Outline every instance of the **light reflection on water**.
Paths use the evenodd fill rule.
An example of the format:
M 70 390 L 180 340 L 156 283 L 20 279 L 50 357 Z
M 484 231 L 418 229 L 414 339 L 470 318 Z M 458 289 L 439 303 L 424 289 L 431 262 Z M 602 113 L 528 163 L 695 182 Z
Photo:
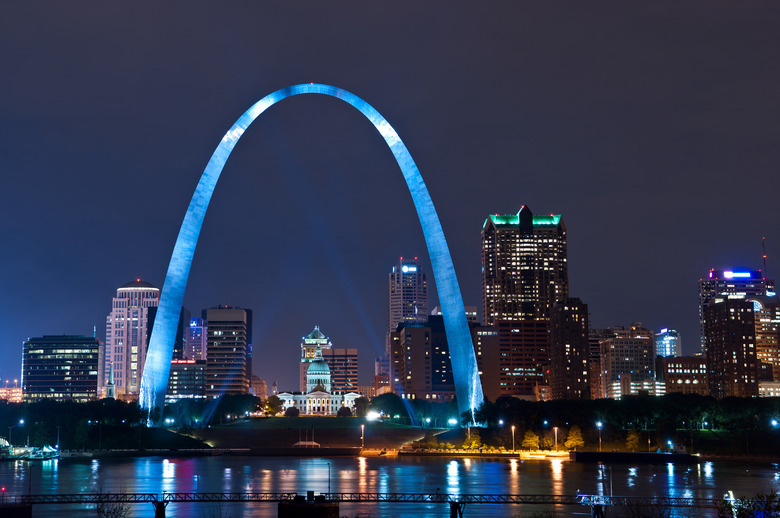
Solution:
M 778 465 L 706 462 L 700 465 L 669 464 L 659 465 L 584 464 L 557 459 L 549 461 L 521 461 L 514 459 L 378 458 L 374 457 L 338 458 L 229 457 L 219 457 L 80 460 L 64 459 L 34 463 L 20 461 L 0 463 L 0 480 L 10 495 L 26 494 L 28 490 L 39 494 L 92 492 L 101 487 L 103 492 L 119 491 L 144 493 L 181 492 L 233 492 L 244 491 L 318 493 L 327 491 L 330 482 L 332 492 L 391 492 L 473 494 L 607 494 L 635 496 L 656 495 L 707 498 L 720 498 L 727 490 L 746 495 L 777 488 L 780 472 Z M 439 517 L 449 514 L 444 504 L 341 504 L 340 516 L 414 515 L 418 518 Z M 220 511 L 235 516 L 276 517 L 275 504 L 222 504 Z M 492 505 L 469 505 L 468 517 L 513 516 L 542 510 Z M 168 518 L 213 515 L 207 504 L 170 504 L 165 512 Z M 88 515 L 95 511 L 74 512 L 74 506 L 37 506 L 34 512 L 36 517 Z M 553 509 L 560 516 L 568 516 L 586 509 L 560 506 Z M 140 504 L 132 509 L 135 516 L 151 515 L 150 504 Z

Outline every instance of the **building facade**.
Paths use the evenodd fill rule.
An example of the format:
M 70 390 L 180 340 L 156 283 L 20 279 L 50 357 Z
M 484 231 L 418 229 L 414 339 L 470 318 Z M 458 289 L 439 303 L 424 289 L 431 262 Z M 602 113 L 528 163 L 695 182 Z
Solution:
M 768 366 L 771 371 L 771 381 L 780 381 L 780 301 L 776 295 L 772 297 L 750 297 L 746 299 L 752 303 L 754 307 L 756 353 L 758 361 Z
M 187 337 L 187 345 L 185 353 L 186 359 L 195 360 L 206 360 L 207 346 L 207 328 L 206 321 L 201 318 L 191 318 L 189 333 Z
M 206 360 L 172 360 L 169 377 L 168 387 L 166 395 L 166 403 L 172 403 L 182 399 L 202 399 L 206 397 Z
M 618 397 L 629 393 L 633 390 L 652 390 L 656 392 L 655 385 L 650 383 L 655 381 L 655 368 L 654 337 L 652 331 L 643 327 L 641 322 L 634 322 L 630 327 L 617 326 L 608 328 L 612 336 L 600 340 L 601 359 L 600 378 L 601 392 L 599 397 Z
M 550 313 L 554 303 L 569 297 L 566 230 L 560 215 L 538 216 L 533 214 L 528 207 L 524 207 L 515 215 L 489 215 L 482 228 L 483 312 L 485 324 L 496 327 L 499 336 L 500 376 L 501 395 L 520 395 L 529 396 L 550 391 L 540 388 L 549 384 L 550 355 L 548 334 Z
M 717 398 L 732 397 L 754 397 L 758 395 L 758 384 L 759 364 L 756 352 L 755 339 L 755 316 L 753 303 L 747 300 L 727 298 L 721 301 L 709 303 L 705 308 L 705 355 L 707 364 L 709 391 L 710 395 Z
M 705 307 L 711 303 L 717 303 L 727 299 L 743 299 L 756 296 L 776 296 L 774 280 L 766 279 L 761 270 L 751 270 L 743 268 L 733 268 L 721 270 L 711 269 L 706 276 L 699 280 L 699 309 L 702 353 L 705 347 L 705 337 L 706 316 Z
M 206 322 L 207 329 L 206 380 L 206 395 L 214 399 L 224 394 L 249 394 L 249 369 L 248 364 L 251 360 L 250 350 L 251 336 L 251 311 L 244 308 L 223 306 L 218 306 L 203 311 L 203 318 Z
M 666 357 L 675 357 L 680 356 L 681 352 L 680 333 L 675 330 L 665 328 L 655 335 L 655 341 L 656 355 Z
M 355 348 L 331 348 L 327 349 L 322 349 L 322 358 L 329 366 L 331 377 L 331 388 L 333 393 L 339 393 L 356 392 L 358 385 L 358 350 Z
M 44 400 L 83 402 L 98 399 L 99 357 L 100 342 L 95 338 L 78 335 L 32 337 L 23 343 L 22 372 L 22 395 L 24 403 Z
M 659 356 L 656 363 L 657 379 L 664 382 L 666 387 L 666 393 L 673 393 L 694 394 L 704 396 L 709 395 L 709 390 L 707 372 L 707 362 L 704 356 Z
M 106 319 L 106 339 L 103 354 L 100 359 L 101 371 L 99 382 L 99 388 L 102 396 L 113 364 L 117 399 L 130 400 L 137 400 L 147 351 L 150 328 L 149 309 L 159 305 L 160 289 L 139 278 L 120 287 L 112 301 L 112 310 Z
M 299 391 L 305 392 L 307 388 L 307 375 L 309 364 L 313 362 L 322 360 L 324 351 L 332 348 L 332 343 L 330 339 L 322 333 L 318 325 L 315 325 L 313 331 L 303 338 L 300 345 L 301 351 L 301 362 L 299 366 Z
M 553 305 L 550 318 L 550 353 L 551 357 L 550 376 L 550 391 L 552 399 L 590 399 L 589 356 L 589 319 L 588 306 L 577 298 L 568 298 Z
M 355 400 L 362 396 L 357 392 L 337 393 L 332 392 L 330 366 L 321 358 L 310 362 L 306 362 L 305 389 L 302 393 L 283 392 L 278 394 L 285 411 L 291 407 L 297 408 L 300 413 L 304 415 L 323 416 L 336 415 L 342 407 L 347 407 L 353 416 Z

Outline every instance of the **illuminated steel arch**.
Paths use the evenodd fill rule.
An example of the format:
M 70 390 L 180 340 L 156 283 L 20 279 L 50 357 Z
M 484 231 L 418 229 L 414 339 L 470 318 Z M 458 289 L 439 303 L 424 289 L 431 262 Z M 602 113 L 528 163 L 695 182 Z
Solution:
M 246 129 L 257 117 L 274 104 L 289 97 L 302 94 L 321 94 L 341 99 L 357 109 L 373 124 L 390 148 L 404 176 L 415 206 L 427 246 L 438 293 L 449 346 L 458 406 L 461 413 L 477 408 L 484 401 L 478 369 L 460 290 L 444 234 L 432 201 L 422 178 L 410 154 L 396 132 L 379 112 L 358 96 L 337 87 L 313 83 L 293 86 L 276 91 L 263 98 L 246 111 L 222 138 L 205 169 L 186 212 L 171 258 L 163 287 L 148 349 L 141 383 L 140 405 L 147 410 L 163 406 L 167 387 L 176 331 L 195 248 L 210 199 L 223 168 L 231 152 Z

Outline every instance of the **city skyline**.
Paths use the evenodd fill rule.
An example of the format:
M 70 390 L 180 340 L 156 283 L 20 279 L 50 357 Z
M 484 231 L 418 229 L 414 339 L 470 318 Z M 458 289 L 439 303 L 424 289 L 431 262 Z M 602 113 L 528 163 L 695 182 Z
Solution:
M 347 88 L 377 107 L 404 138 L 424 176 L 448 239 L 465 304 L 480 306 L 480 229 L 488 214 L 513 214 L 526 204 L 536 213 L 562 214 L 567 224 L 570 293 L 588 304 L 595 329 L 641 321 L 648 329 L 678 329 L 686 355 L 698 350 L 698 280 L 711 269 L 730 266 L 761 269 L 761 238 L 767 236 L 769 278 L 777 277 L 780 240 L 773 208 L 780 158 L 774 139 L 778 133 L 780 72 L 774 69 L 778 8 L 741 5 L 727 11 L 699 2 L 690 5 L 585 7 L 573 4 L 566 14 L 550 6 L 501 5 L 495 12 L 458 3 L 445 13 L 411 6 L 398 12 L 376 5 L 346 12 L 312 5 L 305 15 L 276 6 L 259 16 L 226 12 L 205 32 L 169 30 L 178 13 L 162 8 L 148 20 L 142 8 L 72 13 L 53 2 L 45 13 L 26 6 L 4 6 L 0 22 L 0 48 L 8 75 L 0 105 L 0 154 L 3 158 L 1 265 L 8 278 L 0 300 L 1 378 L 19 378 L 23 340 L 50 334 L 92 334 L 93 325 L 102 329 L 116 288 L 139 277 L 161 288 L 180 218 L 215 144 L 245 107 L 276 88 L 313 80 Z M 392 158 L 361 118 L 328 99 L 297 99 L 249 130 L 229 162 L 204 228 L 184 304 L 193 312 L 222 303 L 255 310 L 255 371 L 270 383 L 296 380 L 299 336 L 318 323 L 341 346 L 360 349 L 362 375 L 384 348 L 387 309 L 386 274 L 401 256 L 419 256 L 425 272 L 432 272 L 419 225 Z M 215 15 L 195 7 L 180 23 L 193 30 Z M 134 35 L 140 23 L 148 33 L 147 43 Z M 438 304 L 431 278 L 429 308 Z M 344 34 L 337 39 L 328 28 L 340 25 Z M 298 40 L 284 48 L 272 47 L 276 41 Z M 233 56 L 235 33 L 243 44 Z M 408 34 L 395 30 L 404 20 Z

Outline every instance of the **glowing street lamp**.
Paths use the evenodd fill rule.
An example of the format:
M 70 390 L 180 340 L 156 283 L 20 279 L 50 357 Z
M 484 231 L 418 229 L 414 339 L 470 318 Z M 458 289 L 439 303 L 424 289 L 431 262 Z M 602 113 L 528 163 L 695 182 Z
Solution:
M 602 429 L 603 423 L 600 421 L 596 422 L 598 430 L 599 436 L 599 452 L 603 451 L 602 450 Z
M 512 449 L 514 454 L 515 452 L 515 425 L 513 425 L 511 426 L 512 434 L 512 441 L 513 447 Z
M 553 427 L 554 433 L 554 450 L 557 451 L 557 443 L 558 431 L 558 427 Z
M 364 434 L 365 424 L 361 424 L 361 451 L 364 447 Z
M 772 419 L 771 422 L 771 426 L 772 424 L 773 428 L 778 428 L 779 425 L 780 427 L 780 421 L 779 423 L 777 419 Z

